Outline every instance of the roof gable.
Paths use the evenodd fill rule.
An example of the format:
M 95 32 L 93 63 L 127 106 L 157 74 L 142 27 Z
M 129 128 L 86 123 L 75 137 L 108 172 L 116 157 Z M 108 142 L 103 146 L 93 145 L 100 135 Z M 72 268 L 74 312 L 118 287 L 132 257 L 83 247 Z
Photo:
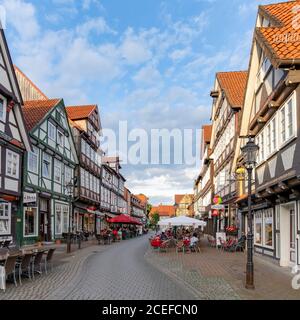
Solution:
M 266 50 L 267 54 L 274 65 L 278 67 L 278 66 L 286 64 L 300 64 L 300 29 L 297 29 L 294 25 L 297 21 L 297 13 L 294 9 L 296 5 L 300 3 L 299 1 L 289 1 L 280 3 L 260 6 L 259 9 L 259 14 L 269 19 L 271 22 L 270 26 L 256 28 L 256 38 Z
M 79 120 L 88 118 L 91 114 L 97 107 L 97 105 L 79 105 L 77 106 L 66 106 L 66 110 L 69 118 L 74 121 L 75 120 Z
M 23 104 L 22 98 L 14 70 L 13 65 L 8 46 L 6 40 L 4 32 L 0 21 L 0 50 L 1 62 L 2 66 L 0 69 L 0 82 L 1 92 L 8 98 L 13 99 L 11 107 L 13 108 L 18 128 L 24 145 L 27 151 L 31 151 L 31 145 L 29 137 L 25 127 L 24 119 L 21 107 L 22 102 Z
M 233 71 L 231 72 L 221 72 L 217 73 L 217 79 L 219 83 L 220 87 L 224 92 L 230 106 L 234 108 L 242 108 L 246 88 L 248 73 L 247 71 Z
M 37 125 L 41 123 L 46 116 L 55 106 L 59 104 L 59 102 L 63 100 L 61 99 L 51 99 L 47 100 L 36 100 L 26 101 L 24 102 L 23 111 L 27 130 L 30 131 L 34 129 Z

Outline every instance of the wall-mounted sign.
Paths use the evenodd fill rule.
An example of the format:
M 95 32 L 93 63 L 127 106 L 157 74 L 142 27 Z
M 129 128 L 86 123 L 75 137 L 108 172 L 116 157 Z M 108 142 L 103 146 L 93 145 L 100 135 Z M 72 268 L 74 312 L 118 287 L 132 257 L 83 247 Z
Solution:
M 37 195 L 36 193 L 32 193 L 24 192 L 23 195 L 23 203 L 33 203 L 37 201 Z
M 218 205 L 212 205 L 211 208 L 213 210 L 225 210 L 225 206 L 220 204 Z

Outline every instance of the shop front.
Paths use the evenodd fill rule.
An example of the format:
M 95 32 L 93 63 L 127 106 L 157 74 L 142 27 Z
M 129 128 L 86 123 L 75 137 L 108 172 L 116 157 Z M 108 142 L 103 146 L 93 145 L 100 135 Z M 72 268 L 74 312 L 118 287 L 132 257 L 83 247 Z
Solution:
M 0 193 L 0 240 L 9 240 L 16 241 L 16 232 L 17 234 L 16 226 L 16 222 L 18 221 L 17 217 L 18 211 L 20 207 L 20 203 L 17 197 L 5 195 Z

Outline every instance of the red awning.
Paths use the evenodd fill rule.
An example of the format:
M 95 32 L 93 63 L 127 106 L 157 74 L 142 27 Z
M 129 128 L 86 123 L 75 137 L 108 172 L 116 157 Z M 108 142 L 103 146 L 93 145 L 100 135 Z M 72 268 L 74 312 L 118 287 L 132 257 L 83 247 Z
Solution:
M 131 224 L 142 225 L 138 220 L 131 217 L 127 215 L 123 214 L 120 215 L 114 218 L 109 219 L 108 222 L 111 223 L 116 223 L 127 224 Z

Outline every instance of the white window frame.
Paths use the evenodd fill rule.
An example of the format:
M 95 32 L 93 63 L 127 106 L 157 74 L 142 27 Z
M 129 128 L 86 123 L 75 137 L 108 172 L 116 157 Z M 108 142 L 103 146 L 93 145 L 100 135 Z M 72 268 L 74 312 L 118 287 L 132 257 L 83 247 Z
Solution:
M 53 179 L 55 183 L 61 184 L 62 182 L 62 163 L 56 159 L 54 159 L 54 172 Z M 56 170 L 59 169 L 59 174 L 58 176 Z M 59 177 L 59 180 L 56 180 L 57 177 Z
M 297 123 L 297 118 L 296 109 L 297 107 L 296 94 L 294 91 L 291 95 L 285 102 L 278 112 L 279 116 L 279 124 L 280 139 L 279 139 L 281 147 L 289 143 L 292 139 L 296 137 Z M 292 100 L 292 122 L 292 134 L 288 136 L 288 110 L 289 102 L 291 102 Z M 284 112 L 284 128 L 282 128 L 282 115 Z M 283 141 L 282 137 L 282 134 L 283 130 L 285 133 L 285 138 Z
M 274 225 L 274 211 L 271 207 L 270 209 L 267 209 L 263 210 L 262 214 L 263 226 L 263 246 L 267 248 L 273 249 L 274 247 L 274 236 L 275 232 Z M 266 245 L 265 227 L 266 225 L 266 219 L 265 215 L 267 214 L 271 214 L 272 220 L 272 246 Z
M 0 121 L 4 122 L 5 124 L 6 120 L 7 106 L 7 99 L 3 96 L 0 93 L 0 99 L 3 100 L 3 112 L 1 117 L 0 115 Z
M 8 176 L 17 179 L 19 178 L 19 172 L 20 156 L 19 154 L 9 149 L 6 149 L 6 176 Z M 11 161 L 9 162 L 8 157 L 9 159 L 9 154 L 11 154 Z M 11 173 L 9 173 L 9 169 L 11 169 Z M 9 165 L 10 162 L 11 164 L 11 168 Z M 15 167 L 15 174 L 14 171 L 14 165 Z M 14 156 L 16 160 L 15 162 L 14 160 Z
M 7 202 L 3 202 L 5 203 L 0 203 L 0 207 L 4 207 L 2 209 L 3 215 L 0 216 L 0 220 L 2 221 L 3 220 L 7 221 L 8 225 L 8 229 L 7 232 L 1 231 L 0 229 L 0 234 L 1 236 L 6 235 L 10 235 L 11 233 L 11 203 Z M 5 213 L 6 209 L 8 211 L 8 215 L 6 218 Z
M 62 147 L 64 147 L 65 141 L 64 142 L 65 138 L 64 140 L 65 137 L 63 131 L 62 131 L 58 129 L 57 130 L 57 144 Z M 59 135 L 61 138 L 61 143 L 59 140 Z
M 35 213 L 34 220 L 35 218 L 34 225 L 35 233 L 26 235 L 25 232 L 25 210 L 29 208 L 25 207 L 23 209 L 23 236 L 26 238 L 34 237 L 38 236 L 38 216 L 39 216 L 38 212 L 38 208 L 36 207 L 32 207 L 32 209 L 35 209 Z
M 28 159 L 27 167 L 28 171 L 32 173 L 38 174 L 39 164 L 39 148 L 38 148 L 35 146 L 33 146 L 33 151 L 30 151 L 28 154 L 28 156 L 27 161 Z M 31 163 L 30 165 L 32 158 L 30 157 L 36 157 L 36 166 L 35 170 L 32 170 L 32 168 L 30 168 Z
M 55 142 L 56 142 L 56 128 L 51 121 L 48 121 L 48 138 Z M 51 133 L 51 126 L 53 129 L 53 138 L 50 133 Z
M 44 178 L 51 179 L 52 171 L 52 159 L 50 155 L 44 152 L 43 151 L 42 160 L 42 177 Z M 49 176 L 44 175 L 44 162 L 50 163 L 49 164 Z M 48 157 L 48 159 L 45 159 L 45 157 Z

